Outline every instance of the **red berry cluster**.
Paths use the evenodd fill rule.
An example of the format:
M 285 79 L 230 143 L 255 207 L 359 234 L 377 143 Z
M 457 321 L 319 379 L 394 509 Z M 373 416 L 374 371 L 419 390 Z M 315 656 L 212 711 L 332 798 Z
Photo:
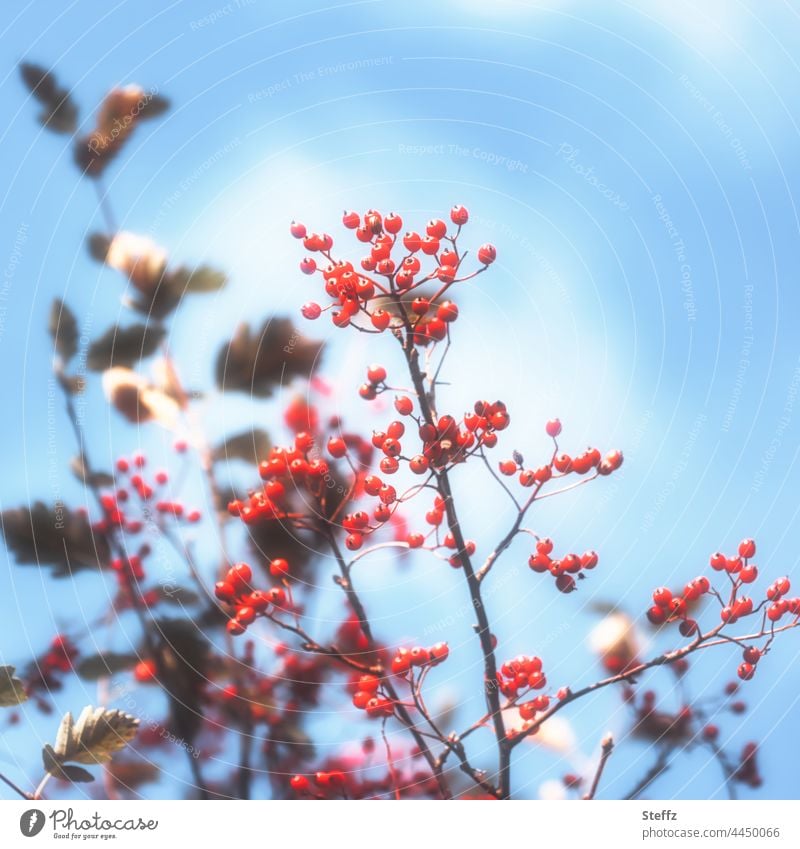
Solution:
M 290 511 L 289 502 L 291 495 L 299 490 L 318 496 L 323 492 L 330 473 L 328 463 L 323 459 L 313 456 L 315 441 L 314 435 L 306 431 L 297 432 L 292 448 L 276 446 L 270 449 L 268 457 L 259 464 L 258 470 L 264 485 L 262 489 L 251 493 L 246 501 L 237 499 L 228 503 L 228 511 L 231 515 L 240 517 L 245 524 L 252 524 L 259 521 L 285 518 Z
M 427 223 L 424 236 L 410 230 L 401 238 L 399 234 L 403 227 L 403 220 L 393 212 L 385 216 L 375 210 L 369 210 L 362 216 L 355 212 L 346 212 L 343 217 L 344 227 L 355 231 L 356 239 L 371 247 L 357 269 L 352 262 L 337 260 L 331 254 L 334 242 L 330 235 L 309 233 L 303 224 L 293 221 L 290 230 L 294 238 L 301 239 L 306 250 L 323 255 L 328 264 L 322 269 L 313 257 L 306 257 L 299 265 L 304 274 L 322 273 L 326 293 L 332 300 L 326 308 L 311 300 L 303 305 L 302 312 L 307 319 L 315 320 L 325 311 L 330 310 L 333 323 L 339 327 L 346 327 L 362 313 L 374 330 L 383 331 L 391 327 L 409 328 L 414 344 L 424 345 L 446 338 L 449 324 L 458 318 L 458 310 L 455 304 L 439 299 L 451 285 L 468 277 L 459 277 L 463 255 L 458 248 L 457 241 L 461 228 L 469 219 L 468 211 L 462 206 L 455 206 L 450 212 L 450 220 L 455 229 L 451 231 L 445 220 L 433 219 Z M 407 305 L 397 302 L 397 313 L 380 305 L 381 299 L 410 292 L 430 281 L 437 281 L 440 288 L 432 298 L 418 297 Z M 478 261 L 484 269 L 496 259 L 496 249 L 485 243 L 477 252 Z M 364 397 L 373 397 L 369 384 L 365 385 Z M 428 270 L 422 269 L 426 257 L 430 257 Z
M 557 589 L 564 593 L 570 593 L 576 589 L 575 574 L 580 578 L 584 577 L 583 570 L 593 570 L 598 564 L 598 554 L 592 550 L 587 551 L 580 555 L 569 553 L 558 559 L 551 558 L 554 546 L 553 541 L 548 538 L 540 538 L 536 544 L 536 552 L 529 557 L 528 566 L 535 572 L 542 573 L 549 573 L 554 576 Z
M 379 692 L 381 681 L 376 675 L 366 674 L 351 680 L 350 685 L 353 696 L 352 700 L 355 707 L 364 711 L 369 718 L 384 718 L 394 714 L 394 706 L 391 699 L 381 696 Z
M 758 747 L 755 742 L 748 742 L 743 748 L 742 752 L 739 759 L 739 763 L 733 774 L 734 779 L 749 786 L 754 789 L 758 788 L 762 785 L 763 781 L 757 766 L 756 757 Z
M 404 676 L 415 668 L 440 665 L 449 657 L 449 648 L 447 643 L 440 642 L 428 648 L 417 646 L 410 649 L 402 647 L 398 649 L 391 662 L 391 672 L 397 675 Z
M 667 622 L 680 621 L 679 629 L 683 636 L 690 636 L 697 633 L 697 622 L 688 616 L 689 604 L 711 591 L 710 581 L 704 575 L 694 579 L 687 584 L 681 594 L 675 595 L 666 587 L 658 587 L 652 594 L 654 604 L 647 612 L 647 617 L 652 624 L 658 625 Z
M 514 659 L 503 663 L 497 676 L 499 690 L 509 699 L 517 699 L 521 694 L 531 690 L 542 690 L 546 685 L 546 678 L 542 670 L 543 666 L 540 657 L 520 655 Z
M 287 594 L 283 588 L 276 586 L 265 592 L 252 588 L 252 570 L 247 564 L 239 563 L 228 569 L 225 579 L 215 584 L 215 594 L 217 598 L 235 609 L 235 615 L 227 623 L 227 631 L 233 635 L 241 635 L 260 616 L 266 614 L 271 607 L 281 610 L 287 610 Z M 270 573 L 275 577 L 285 578 L 289 572 L 288 563 L 282 559 L 276 559 L 270 563 Z

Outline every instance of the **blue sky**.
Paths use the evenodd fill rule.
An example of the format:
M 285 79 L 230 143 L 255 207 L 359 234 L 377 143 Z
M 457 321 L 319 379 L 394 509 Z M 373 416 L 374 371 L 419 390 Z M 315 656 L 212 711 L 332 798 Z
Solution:
M 497 2 L 293 4 L 291 16 L 263 1 L 65 4 L 57 16 L 42 4 L 11 1 L 5 17 L 0 78 L 4 172 L 0 209 L 0 255 L 4 268 L 0 338 L 7 409 L 0 423 L 4 460 L 0 499 L 3 509 L 59 491 L 78 502 L 84 497 L 63 469 L 75 449 L 58 409 L 48 417 L 49 347 L 44 329 L 51 298 L 64 296 L 95 334 L 124 315 L 121 279 L 87 259 L 84 237 L 101 226 L 96 197 L 72 167 L 68 142 L 39 129 L 14 67 L 20 59 L 50 64 L 71 87 L 86 121 L 110 85 L 136 82 L 173 100 L 170 115 L 143 126 L 121 160 L 110 167 L 107 186 L 122 228 L 150 234 L 177 261 L 214 263 L 231 271 L 231 284 L 222 295 L 185 301 L 171 324 L 170 344 L 194 383 L 207 386 L 216 347 L 238 321 L 297 311 L 313 285 L 297 273 L 298 247 L 286 234 L 291 218 L 338 233 L 341 209 L 394 209 L 419 224 L 459 202 L 473 212 L 466 240 L 496 243 L 500 260 L 462 296 L 458 345 L 449 362 L 447 402 L 457 411 L 480 395 L 507 399 L 515 419 L 504 444 L 533 457 L 547 451 L 542 422 L 557 414 L 565 424 L 564 446 L 620 447 L 627 459 L 619 477 L 542 504 L 530 523 L 565 547 L 598 549 L 602 563 L 578 595 L 554 598 L 549 585 L 525 570 L 501 585 L 489 602 L 508 657 L 549 644 L 556 679 L 578 682 L 597 675 L 583 636 L 594 620 L 574 613 L 613 598 L 638 615 L 656 583 L 681 583 L 702 571 L 709 553 L 754 535 L 766 572 L 796 575 L 800 340 L 795 325 L 800 299 L 795 279 L 800 230 L 795 202 L 799 23 L 797 4 L 642 2 Z M 797 778 L 782 756 L 786 738 L 797 733 L 798 643 L 791 635 L 780 641 L 747 691 L 753 714 L 724 722 L 737 747 L 753 736 L 763 741 L 765 797 L 797 797 Z M 386 634 L 411 637 L 462 600 L 456 577 L 424 566 L 397 574 L 379 565 L 363 577 L 367 599 Z M 72 617 L 71 595 L 28 569 L 0 569 L 1 659 L 18 663 Z M 321 323 L 303 328 L 331 339 L 325 369 L 344 415 L 367 421 L 354 392 L 366 361 L 398 362 Z M 97 404 L 88 432 L 101 462 L 143 444 L 158 455 L 165 438 L 125 426 L 105 411 L 96 385 L 88 397 Z M 502 496 L 466 469 L 456 481 L 471 536 L 487 541 L 504 527 Z M 701 797 L 722 792 L 716 767 L 695 754 L 658 785 L 660 795 Z M 607 726 L 625 728 L 615 697 L 607 695 L 569 714 L 589 755 Z M 274 415 L 275 404 L 239 400 L 223 413 L 211 397 L 206 424 L 214 436 Z M 442 699 L 479 673 L 467 621 L 451 640 L 463 649 L 441 682 Z M 533 746 L 520 758 L 521 794 L 529 795 L 559 768 Z M 634 742 L 608 777 L 607 793 L 622 792 L 645 769 L 647 754 Z M 694 687 L 712 689 L 734 672 L 738 657 L 724 650 L 698 664 Z M 53 725 L 30 715 L 31 726 L 16 732 L 16 751 Z M 59 696 L 59 707 L 78 707 L 94 695 L 76 689 Z M 88 583 L 75 591 L 88 610 L 102 599 Z M 509 552 L 506 567 L 524 566 L 524 545 Z M 341 729 L 331 722 L 320 730 L 334 744 Z M 386 580 L 399 592 L 387 600 Z

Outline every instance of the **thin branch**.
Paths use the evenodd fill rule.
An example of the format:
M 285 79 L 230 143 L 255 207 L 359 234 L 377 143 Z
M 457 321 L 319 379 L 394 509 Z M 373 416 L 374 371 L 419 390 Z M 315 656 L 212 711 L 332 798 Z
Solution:
M 608 734 L 603 740 L 601 746 L 601 757 L 590 788 L 588 792 L 583 796 L 584 800 L 594 800 L 603 772 L 614 748 L 614 741 L 612 735 Z
M 653 765 L 635 786 L 623 799 L 630 801 L 637 798 L 655 780 L 664 772 L 669 768 L 669 750 L 666 748 L 661 748 L 657 759 Z
M 26 792 L 22 790 L 12 781 L 8 778 L 2 773 L 0 773 L 0 780 L 4 782 L 11 789 L 24 799 L 29 800 L 32 798 L 32 794 Z

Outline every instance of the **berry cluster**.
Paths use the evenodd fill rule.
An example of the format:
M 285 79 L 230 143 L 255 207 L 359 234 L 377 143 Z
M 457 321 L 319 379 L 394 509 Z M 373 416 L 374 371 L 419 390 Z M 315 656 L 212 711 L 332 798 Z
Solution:
M 311 456 L 316 442 L 312 433 L 304 431 L 296 434 L 293 447 L 276 446 L 270 449 L 268 457 L 259 463 L 258 472 L 265 485 L 261 490 L 251 493 L 246 501 L 236 499 L 228 503 L 228 511 L 231 515 L 240 517 L 245 524 L 251 524 L 259 521 L 285 518 L 290 511 L 288 503 L 293 492 L 306 490 L 317 497 L 323 491 L 330 472 L 326 460 Z
M 440 642 L 428 648 L 417 646 L 410 649 L 402 647 L 398 649 L 391 662 L 391 671 L 396 675 L 405 676 L 414 668 L 439 665 L 449 657 L 449 648 L 447 643 Z
M 351 680 L 350 686 L 353 696 L 352 700 L 355 707 L 364 711 L 368 717 L 374 719 L 392 716 L 394 712 L 394 706 L 392 700 L 381 696 L 379 692 L 381 681 L 376 675 L 366 674 Z
M 542 670 L 543 666 L 540 657 L 521 655 L 502 664 L 497 676 L 498 686 L 503 695 L 510 699 L 516 699 L 522 694 L 530 690 L 542 690 L 546 685 L 546 678 Z
M 528 565 L 534 572 L 543 573 L 549 573 L 554 576 L 557 589 L 564 593 L 570 593 L 576 589 L 575 574 L 580 578 L 584 577 L 583 570 L 593 570 L 598 564 L 598 554 L 592 550 L 587 551 L 580 555 L 569 553 L 558 559 L 551 558 L 554 546 L 553 541 L 548 538 L 540 538 L 536 544 L 536 552 L 529 557 Z
M 258 617 L 267 613 L 271 607 L 281 610 L 287 610 L 287 592 L 281 587 L 276 586 L 265 592 L 252 588 L 252 570 L 247 564 L 239 563 L 232 566 L 227 572 L 223 580 L 215 584 L 215 594 L 217 598 L 235 609 L 235 614 L 227 623 L 227 631 L 233 635 L 242 635 Z M 270 573 L 275 577 L 285 578 L 289 572 L 288 563 L 282 559 L 276 559 L 270 563 Z
M 445 220 L 433 219 L 427 223 L 424 236 L 412 230 L 399 237 L 404 221 L 393 212 L 385 216 L 375 210 L 369 210 L 362 216 L 355 212 L 346 212 L 343 217 L 343 226 L 354 231 L 359 241 L 370 246 L 369 253 L 361 259 L 359 270 L 350 261 L 336 261 L 331 253 L 335 240 L 328 234 L 309 233 L 303 224 L 293 221 L 290 231 L 295 238 L 301 239 L 306 250 L 324 257 L 328 264 L 322 269 L 310 255 L 301 261 L 299 270 L 308 275 L 322 273 L 325 292 L 331 300 L 327 308 L 312 300 L 303 305 L 302 312 L 307 319 L 314 320 L 330 309 L 333 323 L 338 327 L 347 327 L 362 313 L 373 330 L 383 331 L 388 328 L 403 327 L 408 330 L 414 344 L 424 345 L 447 338 L 449 324 L 458 318 L 458 307 L 451 302 L 439 300 L 451 285 L 474 275 L 458 277 L 464 256 L 458 249 L 457 240 L 462 226 L 469 220 L 468 211 L 461 205 L 450 210 L 451 231 Z M 409 302 L 382 303 L 387 297 L 404 295 L 431 281 L 439 283 L 438 292 L 432 297 L 418 297 Z M 496 249 L 487 242 L 478 249 L 477 258 L 483 270 L 496 260 Z M 362 387 L 364 397 L 375 397 L 369 383 Z M 426 257 L 430 257 L 428 270 L 422 269 Z

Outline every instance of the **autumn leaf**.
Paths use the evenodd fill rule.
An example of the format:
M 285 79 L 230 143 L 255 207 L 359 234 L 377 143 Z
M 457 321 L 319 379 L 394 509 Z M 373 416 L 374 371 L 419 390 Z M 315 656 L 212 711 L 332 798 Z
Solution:
M 20 74 L 24 83 L 43 108 L 38 117 L 39 122 L 48 129 L 57 133 L 72 134 L 77 127 L 78 111 L 67 90 L 59 86 L 56 78 L 51 72 L 40 66 L 24 62 L 19 65 Z
M 154 421 L 170 430 L 174 430 L 177 426 L 182 406 L 161 388 L 152 384 L 144 377 L 125 367 L 114 367 L 103 372 L 103 389 L 110 403 L 131 423 L 139 423 Z
M 322 348 L 322 343 L 307 339 L 285 318 L 267 319 L 258 331 L 253 331 L 247 323 L 240 325 L 234 336 L 218 353 L 216 364 L 216 382 L 220 389 L 243 391 L 259 397 L 269 397 L 277 386 L 287 383 L 295 377 L 308 378 L 317 366 Z
M 136 324 L 126 328 L 116 325 L 110 328 L 99 338 L 92 343 L 87 354 L 87 367 L 94 371 L 103 371 L 114 366 L 132 366 L 139 360 L 147 357 L 155 352 L 166 334 L 166 329 L 160 325 L 151 323 L 149 324 Z
M 138 655 L 134 653 L 105 652 L 92 655 L 81 659 L 74 669 L 81 678 L 91 681 L 130 669 L 135 666 L 139 659 Z
M 3 535 L 7 546 L 17 563 L 53 567 L 53 577 L 66 577 L 79 570 L 105 568 L 110 558 L 110 550 L 105 535 L 94 533 L 88 519 L 83 513 L 73 512 L 62 505 L 48 506 L 41 502 L 36 502 L 30 507 L 22 507 L 3 511 L 0 515 Z
M 11 666 L 0 666 L 0 707 L 4 707 L 13 706 L 25 702 L 28 698 L 23 681 L 15 676 L 15 667 Z
M 95 130 L 76 139 L 74 150 L 75 162 L 84 173 L 91 177 L 99 177 L 111 161 L 116 157 L 141 121 L 153 118 L 163 114 L 169 107 L 169 101 L 154 92 L 147 92 L 138 85 L 130 85 L 123 88 L 114 88 L 107 94 L 98 110 Z
M 255 465 L 267 458 L 271 445 L 270 439 L 266 431 L 257 428 L 228 437 L 214 449 L 213 456 L 215 460 L 223 460 L 240 459 Z
M 125 747 L 135 736 L 139 725 L 138 719 L 119 710 L 88 706 L 83 709 L 76 722 L 70 713 L 65 714 L 58 730 L 54 750 L 55 757 L 62 766 L 71 761 L 86 764 L 108 763 L 114 753 Z

